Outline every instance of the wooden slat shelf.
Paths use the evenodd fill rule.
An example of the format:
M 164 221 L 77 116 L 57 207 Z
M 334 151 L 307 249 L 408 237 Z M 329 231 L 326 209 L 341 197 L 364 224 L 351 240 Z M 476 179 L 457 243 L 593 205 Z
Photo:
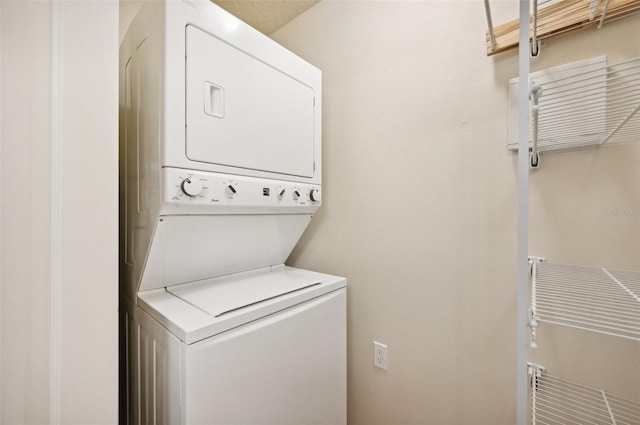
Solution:
M 594 13 L 590 1 L 582 0 L 564 0 L 539 9 L 537 23 L 537 38 L 540 40 L 562 34 L 590 27 L 597 27 L 600 23 L 601 17 L 608 0 L 601 1 L 597 8 L 594 18 L 590 19 Z M 488 30 L 486 35 L 487 51 L 488 56 L 517 47 L 519 43 L 519 22 L 517 19 L 494 27 L 495 47 L 492 47 Z M 640 12 L 640 0 L 609 0 L 603 23 L 615 20 Z M 530 17 L 530 27 L 534 18 Z

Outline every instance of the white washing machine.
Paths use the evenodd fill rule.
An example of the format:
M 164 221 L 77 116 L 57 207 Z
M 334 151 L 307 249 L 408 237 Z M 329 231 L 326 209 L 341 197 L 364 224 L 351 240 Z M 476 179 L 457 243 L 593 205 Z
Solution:
M 320 71 L 208 1 L 147 1 L 129 29 L 120 49 L 121 241 L 121 423 L 146 424 L 346 424 L 346 279 L 285 266 L 284 262 L 321 204 L 321 75 Z

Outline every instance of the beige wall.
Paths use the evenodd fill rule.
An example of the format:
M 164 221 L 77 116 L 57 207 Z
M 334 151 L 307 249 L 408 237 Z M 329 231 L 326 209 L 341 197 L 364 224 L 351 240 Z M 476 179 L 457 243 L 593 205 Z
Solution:
M 0 5 L 1 24 L 1 97 L 0 200 L 1 239 L 0 252 L 1 365 L 0 422 L 5 424 L 49 423 L 50 347 L 50 237 L 51 205 L 50 186 L 44 183 L 50 179 L 51 73 L 51 4 L 47 2 L 15 2 L 3 1 Z
M 2 424 L 113 424 L 117 422 L 117 234 L 117 157 L 118 7 L 116 2 L 75 1 L 1 1 L 0 5 L 1 25 L 1 65 L 0 226 L 1 238 L 0 265 L 1 330 L 0 369 L 1 373 L 0 420 Z
M 485 16 L 481 1 L 324 1 L 273 35 L 275 39 L 323 70 L 324 92 L 323 128 L 324 180 L 323 206 L 289 260 L 288 264 L 348 276 L 349 424 L 509 424 L 515 421 L 515 341 L 516 157 L 506 149 L 507 82 L 517 75 L 517 51 L 487 58 L 484 53 Z M 640 216 L 610 217 L 604 211 L 615 208 L 640 209 L 640 148 L 637 144 L 588 151 L 546 155 L 531 181 L 531 253 L 556 261 L 640 269 Z M 540 349 L 531 356 L 557 373 L 592 382 L 637 400 L 640 395 L 639 344 L 555 331 L 548 326 L 540 331 Z M 612 59 L 640 55 L 640 16 L 545 43 L 538 69 L 608 53 Z M 372 367 L 372 340 L 389 345 L 389 369 L 385 372 Z M 517 16 L 517 3 L 492 2 L 496 23 Z

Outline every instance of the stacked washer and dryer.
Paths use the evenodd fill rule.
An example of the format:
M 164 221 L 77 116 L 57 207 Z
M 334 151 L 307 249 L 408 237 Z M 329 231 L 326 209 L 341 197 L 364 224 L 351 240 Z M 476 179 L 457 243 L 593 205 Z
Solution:
M 321 71 L 208 1 L 147 1 L 131 25 L 120 48 L 121 256 L 120 315 L 121 351 L 121 423 L 140 424 L 346 424 L 346 279 L 283 265 L 321 203 Z

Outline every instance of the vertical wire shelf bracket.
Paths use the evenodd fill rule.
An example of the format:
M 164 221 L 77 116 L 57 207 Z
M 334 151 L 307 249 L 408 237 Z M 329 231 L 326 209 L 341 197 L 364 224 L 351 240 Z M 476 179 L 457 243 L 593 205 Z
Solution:
M 532 275 L 531 285 L 536 294 L 532 298 L 531 310 L 535 315 L 536 323 L 546 323 L 579 329 L 636 341 L 640 341 L 640 272 L 540 262 L 533 265 L 535 271 Z
M 531 288 L 530 299 L 531 305 L 529 309 L 529 319 L 528 324 L 530 332 L 530 338 L 529 343 L 530 347 L 534 349 L 538 347 L 537 342 L 537 329 L 539 326 L 539 318 L 536 312 L 537 298 L 537 290 L 536 286 L 537 274 L 537 265 L 545 261 L 543 257 L 529 257 Z
M 531 424 L 536 425 L 581 425 L 585 424 L 598 425 L 632 425 L 640 423 L 640 403 L 611 394 L 601 389 L 596 389 L 551 375 L 541 366 L 529 364 L 530 385 Z
M 551 68 L 531 74 L 530 79 L 533 88 L 531 92 L 531 111 L 532 115 L 531 144 L 534 153 L 562 149 L 618 143 L 636 142 L 640 141 L 640 57 L 626 60 L 608 65 L 605 56 Z M 519 83 L 517 79 L 512 79 L 510 85 L 509 149 L 517 150 L 517 115 L 516 102 Z
M 604 24 L 628 17 L 640 11 L 640 0 L 540 0 L 536 2 L 530 18 L 530 27 L 532 56 L 535 56 L 541 41 L 563 34 L 587 28 L 601 28 Z M 513 20 L 497 26 L 493 26 L 489 0 L 485 0 L 485 10 L 487 17 L 488 29 L 486 35 L 486 47 L 488 56 L 517 47 L 519 43 L 519 20 Z

